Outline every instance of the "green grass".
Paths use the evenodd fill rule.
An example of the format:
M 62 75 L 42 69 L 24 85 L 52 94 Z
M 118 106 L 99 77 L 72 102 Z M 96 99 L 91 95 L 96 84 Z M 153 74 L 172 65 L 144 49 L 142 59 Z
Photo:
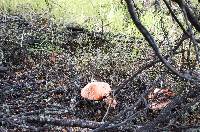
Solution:
M 101 31 L 103 26 L 104 32 L 110 32 L 117 33 L 134 36 L 137 38 L 143 37 L 141 35 L 131 20 L 127 11 L 125 3 L 122 4 L 120 0 L 48 0 L 49 6 L 47 4 L 44 0 L 1 0 L 0 5 L 0 9 L 5 12 L 25 13 L 30 12 L 48 14 L 52 15 L 53 20 L 59 22 L 63 22 L 67 24 L 79 25 L 93 31 Z M 164 18 L 167 22 L 165 26 L 169 29 L 169 31 L 178 29 L 169 16 L 162 12 L 160 13 L 155 13 L 153 7 L 146 7 L 141 4 L 143 0 L 139 0 L 137 4 L 140 9 L 146 8 L 146 11 L 142 15 L 141 20 L 146 27 L 152 32 L 154 36 L 160 35 L 161 29 L 160 24 L 159 24 L 161 16 L 164 16 Z M 166 10 L 166 9 L 163 3 L 162 8 Z

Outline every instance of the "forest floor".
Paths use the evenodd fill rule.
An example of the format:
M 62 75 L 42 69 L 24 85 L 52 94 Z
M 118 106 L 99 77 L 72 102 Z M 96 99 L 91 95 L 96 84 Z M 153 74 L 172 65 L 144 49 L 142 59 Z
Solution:
M 103 45 L 106 44 L 110 44 L 109 41 L 102 37 L 100 33 L 93 33 L 81 28 L 73 27 L 66 27 L 59 30 L 58 26 L 43 18 L 39 18 L 36 16 L 30 20 L 18 15 L 10 15 L 0 14 L 0 21 L 1 30 L 0 39 L 0 45 L 4 55 L 0 69 L 0 126 L 0 130 L 5 131 L 33 131 L 37 130 L 44 131 L 79 131 L 86 130 L 79 127 L 67 127 L 60 125 L 49 125 L 48 123 L 34 122 L 28 121 L 25 117 L 36 117 L 55 119 L 80 119 L 101 122 L 106 113 L 108 106 L 102 101 L 91 101 L 84 99 L 80 96 L 81 89 L 94 77 L 96 80 L 108 82 L 115 91 L 115 87 L 130 77 L 135 70 L 140 68 L 141 65 L 150 61 L 148 60 L 140 59 L 136 62 L 130 62 L 128 66 L 124 65 L 124 70 L 117 68 L 115 63 L 120 63 L 120 58 L 114 59 L 109 62 L 105 58 L 98 63 L 103 63 L 101 67 L 96 66 L 92 60 L 87 60 L 87 58 L 81 58 L 82 55 L 88 56 L 93 55 L 98 53 L 97 49 L 101 50 L 114 49 L 118 46 L 116 45 Z M 153 68 L 150 68 L 146 71 L 150 74 L 143 74 L 133 79 L 119 91 L 118 95 L 116 98 L 118 103 L 115 109 L 111 107 L 106 118 L 107 121 L 136 102 L 138 98 L 145 90 L 151 80 L 158 74 L 157 69 L 163 65 L 158 65 Z M 154 111 L 148 110 L 147 114 L 145 119 L 141 118 L 134 119 L 131 123 L 138 124 L 152 120 L 158 113 Z M 200 114 L 191 114 L 186 117 L 184 122 L 188 125 L 195 123 L 198 124 L 200 121 Z M 87 45 L 88 41 L 93 42 L 92 49 L 87 48 L 91 45 Z M 89 54 L 79 52 L 81 51 L 94 52 L 94 53 Z M 126 131 L 126 127 L 124 126 L 122 130 Z M 127 132 L 130 127 L 127 125 Z M 134 66 L 131 72 L 130 70 L 129 69 Z M 172 87 L 175 84 L 171 82 Z M 139 105 L 143 107 L 144 103 Z M 148 76 L 152 74 L 152 78 Z M 56 44 L 53 46 L 49 44 Z M 121 53 L 119 56 L 123 56 Z M 80 51 L 76 49 L 81 49 Z

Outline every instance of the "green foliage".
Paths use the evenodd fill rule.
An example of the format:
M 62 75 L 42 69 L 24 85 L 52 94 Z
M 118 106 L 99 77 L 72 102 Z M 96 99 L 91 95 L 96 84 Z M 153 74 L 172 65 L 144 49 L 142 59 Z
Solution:
M 71 0 L 29 0 L 3 0 L 0 5 L 0 9 L 6 11 L 13 12 L 28 13 L 26 12 L 49 13 L 53 17 L 55 21 L 63 21 L 69 24 L 77 24 L 87 28 L 94 31 L 100 31 L 117 33 L 129 35 L 133 35 L 137 37 L 141 37 L 141 35 L 136 28 L 129 17 L 129 15 L 127 12 L 126 5 L 118 0 L 75 0 L 77 1 Z M 153 9 L 149 7 L 148 11 L 144 14 L 141 19 L 143 20 L 144 24 L 148 27 L 154 27 L 154 23 L 159 20 L 154 17 L 153 13 Z M 143 8 L 141 4 L 139 7 Z M 137 3 L 143 3 L 141 1 Z
M 3 0 L 0 4 L 0 10 L 6 12 L 12 13 L 29 14 L 42 14 L 41 16 L 50 17 L 53 22 L 58 23 L 63 23 L 66 25 L 70 25 L 75 26 L 80 25 L 92 31 L 106 33 L 110 32 L 114 34 L 118 34 L 122 35 L 131 36 L 137 39 L 142 39 L 143 37 L 134 24 L 130 18 L 129 14 L 127 11 L 126 4 L 119 0 Z M 149 3 L 146 3 L 142 0 L 136 2 L 138 10 L 139 17 L 142 23 L 154 37 L 156 41 L 160 42 L 164 40 L 164 32 L 169 34 L 168 35 L 171 39 L 172 44 L 181 33 L 180 29 L 177 26 L 172 19 L 170 14 L 161 0 L 160 6 L 160 10 L 156 11 L 151 0 Z M 177 5 L 173 3 L 173 8 L 178 10 L 176 11 L 179 20 L 184 23 L 183 14 L 179 13 L 179 9 Z M 135 54 L 137 50 L 133 49 L 133 54 Z M 44 46 L 46 50 L 52 49 Z M 162 49 L 165 49 L 164 45 Z M 52 44 L 51 42 L 47 44 Z
M 52 53 L 53 52 L 60 53 L 64 50 L 62 49 L 58 46 L 56 46 L 52 44 L 46 44 L 46 46 L 35 46 L 34 48 L 30 48 L 28 49 L 30 52 L 31 53 L 43 51 L 47 53 Z
M 129 35 L 133 36 L 133 35 L 137 38 L 141 38 L 141 35 L 132 22 L 127 12 L 126 5 L 123 1 L 117 0 L 1 0 L 0 7 L 1 10 L 15 13 L 18 12 L 22 13 L 33 12 L 44 14 L 49 13 L 53 18 L 56 22 L 63 21 L 66 23 L 71 24 L 80 25 L 94 31 L 100 31 L 117 33 Z M 142 13 L 138 12 L 140 14 L 140 18 L 145 26 L 156 36 L 160 35 L 162 29 L 159 23 L 162 16 L 165 20 L 167 29 L 175 30 L 178 28 L 174 25 L 170 15 L 166 13 L 168 13 L 165 6 L 161 1 L 161 10 L 156 12 L 153 5 L 153 0 L 146 3 L 142 0 L 136 1 L 137 7 L 141 10 L 143 10 Z M 183 16 L 178 14 L 179 19 L 183 22 Z M 192 5 L 198 5 L 196 1 L 192 1 Z M 173 7 L 177 8 L 177 5 L 173 3 Z M 162 39 L 161 37 L 156 39 Z

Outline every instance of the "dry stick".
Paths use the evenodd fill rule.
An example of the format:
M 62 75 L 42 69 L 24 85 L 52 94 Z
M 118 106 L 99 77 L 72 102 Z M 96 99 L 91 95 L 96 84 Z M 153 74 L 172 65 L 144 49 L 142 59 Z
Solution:
M 111 105 L 110 103 L 106 111 L 106 112 L 101 121 L 101 122 L 105 122 L 104 121 L 109 113 L 109 112 Z
M 170 116 L 173 117 L 177 116 L 177 114 L 170 114 L 172 109 L 176 107 L 176 106 L 181 104 L 184 100 L 186 100 L 185 96 L 186 98 L 189 94 L 190 96 L 190 93 L 185 93 L 185 94 L 180 97 L 180 96 L 175 97 L 167 107 L 163 109 L 157 118 L 152 121 L 148 122 L 145 126 L 142 127 L 137 130 L 138 132 L 148 130 L 155 130 L 154 128 L 158 123 L 165 122 L 168 120 L 170 119 L 166 117 Z M 193 102 L 188 105 L 184 106 L 184 108 L 186 108 L 193 105 L 194 104 L 199 100 L 200 96 L 198 94 L 196 95 L 197 97 L 196 101 Z M 200 88 L 199 88 L 195 91 L 196 93 L 200 92 Z
M 22 118 L 24 120 L 28 122 L 28 123 L 49 124 L 57 126 L 63 126 L 68 127 L 66 126 L 75 127 L 88 128 L 93 129 L 98 127 L 102 124 L 103 124 L 102 122 L 98 122 L 85 120 L 77 119 L 79 120 L 63 119 L 48 118 L 44 117 L 42 118 L 40 117 L 24 117 L 24 119 Z
M 20 45 L 21 49 L 23 47 L 24 35 L 25 34 L 23 29 L 21 40 Z
M 183 100 L 183 98 L 182 98 L 178 96 L 174 98 L 170 103 L 170 104 L 167 105 L 161 112 L 158 116 L 157 118 L 152 121 L 147 122 L 144 126 L 136 130 L 136 131 L 140 132 L 141 131 L 150 130 L 154 130 L 155 126 L 159 125 L 157 124 L 165 121 L 166 121 L 168 116 L 171 114 L 171 110 L 176 107 L 176 106 L 181 104 Z
M 124 81 L 118 86 L 117 87 L 115 91 L 114 89 L 113 95 L 116 96 L 119 91 L 130 82 L 139 74 L 146 69 L 151 67 L 155 65 L 156 63 L 160 62 L 158 59 L 154 61 L 153 61 L 148 64 L 146 64 L 140 68 L 138 68 L 140 69 L 136 71 L 131 77 Z
M 137 107 L 137 106 L 144 98 L 149 92 L 149 91 L 153 90 L 154 87 L 150 87 L 156 84 L 155 83 L 157 83 L 159 79 L 156 79 L 152 85 L 141 95 L 136 103 L 124 111 L 117 115 L 114 119 L 120 118 L 121 116 L 131 110 L 135 111 L 135 113 L 123 121 L 119 123 L 113 125 L 110 123 L 112 125 L 106 126 L 102 126 L 94 130 L 95 131 L 97 132 L 98 131 L 106 130 L 111 129 L 122 126 L 133 120 L 134 118 L 138 117 L 142 113 L 148 109 L 149 107 L 147 106 L 143 109 L 139 111 L 136 112 L 136 111 L 132 109 L 136 109 L 134 108 Z M 113 119 L 112 120 L 113 122 Z
M 200 97 L 200 96 L 196 96 L 198 97 L 190 103 L 186 105 L 185 105 L 181 108 L 182 109 L 176 112 L 170 116 L 172 120 L 172 118 L 174 118 L 178 119 L 180 116 L 184 115 L 184 113 L 191 109 L 191 107 L 197 103 L 198 101 L 199 103 Z M 172 125 L 172 124 L 171 123 L 171 125 Z
M 171 8 L 169 4 L 166 0 L 163 0 L 169 11 L 174 19 L 178 24 L 179 26 L 186 35 L 190 36 L 188 32 L 187 32 L 183 26 L 174 13 Z
M 99 126 L 103 123 L 101 122 L 90 121 L 84 120 L 74 120 L 62 119 L 46 118 L 42 118 L 37 116 L 33 116 L 33 115 L 37 115 L 46 110 L 42 109 L 40 110 L 38 110 L 30 112 L 23 113 L 15 116 L 15 115 L 11 117 L 4 118 L 0 118 L 0 122 L 3 121 L 9 122 L 12 125 L 10 126 L 14 126 L 18 128 L 30 129 L 34 131 L 41 131 L 39 130 L 43 128 L 35 128 L 35 130 L 33 130 L 34 127 L 24 125 L 20 125 L 19 123 L 12 122 L 15 121 L 19 121 L 23 122 L 24 120 L 29 123 L 44 123 L 52 125 L 63 126 L 70 126 L 75 127 L 75 126 L 79 127 L 83 127 L 90 128 L 97 127 L 99 124 Z M 60 122 L 64 122 L 63 124 Z
M 200 31 L 200 23 L 199 23 L 197 18 L 186 4 L 183 4 L 183 0 L 174 0 L 174 2 L 176 2 L 182 10 L 182 8 L 185 8 L 186 14 L 187 12 L 188 19 L 190 22 L 195 28 L 199 33 Z
M 167 67 L 169 71 L 170 71 L 174 74 L 181 78 L 181 79 L 185 80 L 185 79 L 191 82 L 195 82 L 196 83 L 195 81 L 196 81 L 200 82 L 200 79 L 195 79 L 197 80 L 192 79 L 192 78 L 185 75 L 179 72 L 169 64 L 165 58 L 164 59 L 160 52 L 159 48 L 158 48 L 156 43 L 152 36 L 151 35 L 147 30 L 141 23 L 139 19 L 137 18 L 136 13 L 132 0 L 126 0 L 126 1 L 128 8 L 129 14 L 130 14 L 132 19 L 136 26 L 143 35 L 148 42 L 150 46 L 151 46 L 155 53 L 163 64 L 164 64 L 166 68 Z
M 24 129 L 22 130 L 27 129 L 29 129 L 29 131 L 39 131 L 39 129 L 35 127 L 31 126 L 27 126 L 23 124 L 23 125 L 18 124 L 13 121 L 15 120 L 7 119 L 3 119 L 5 120 L 0 119 L 0 122 L 3 122 L 7 124 L 7 126 L 6 124 L 7 129 L 11 127 L 11 128 L 15 127 L 13 128 Z M 19 120 L 19 119 L 20 118 L 16 119 Z
M 173 130 L 178 131 L 185 131 L 192 130 L 190 131 L 195 130 L 193 131 L 197 130 L 198 131 L 200 127 L 200 125 L 195 125 L 197 126 L 193 125 L 188 125 L 184 126 L 186 125 L 183 126 L 171 125 L 172 126 L 176 128 L 176 129 Z M 166 131 L 165 129 L 161 129 L 161 130 Z
M 125 120 L 117 124 L 106 127 L 104 130 L 111 129 L 122 126 L 126 124 L 138 116 L 143 112 L 149 108 L 147 106 L 146 108 L 136 112 L 128 118 Z
M 185 3 L 184 6 L 184 7 L 188 17 L 188 19 L 190 22 L 195 28 L 199 33 L 200 31 L 200 24 L 197 19 L 197 16 L 196 18 L 190 9 Z

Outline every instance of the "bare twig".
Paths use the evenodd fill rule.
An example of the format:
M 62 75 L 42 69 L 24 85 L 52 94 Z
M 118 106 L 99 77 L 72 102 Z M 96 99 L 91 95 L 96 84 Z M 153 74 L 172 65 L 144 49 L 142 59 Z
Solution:
M 179 26 L 183 31 L 183 32 L 189 36 L 190 36 L 183 26 L 174 13 L 171 8 L 169 4 L 166 0 L 163 0 L 167 7 L 169 11 L 174 19 L 178 24 Z
M 172 119 L 168 117 L 172 117 L 174 118 L 178 116 L 179 116 L 179 114 L 181 115 L 186 112 L 188 108 L 189 108 L 197 102 L 198 102 L 200 97 L 199 94 L 196 95 L 197 97 L 193 102 L 188 104 L 189 105 L 185 105 L 182 109 L 181 108 L 182 112 L 177 112 L 173 114 L 171 112 L 172 109 L 179 105 L 187 99 L 184 97 L 188 97 L 190 93 L 187 93 L 185 94 L 184 95 L 175 97 L 167 107 L 162 110 L 158 117 L 154 119 L 155 120 L 149 122 L 145 125 L 137 130 L 139 132 L 139 131 L 150 130 L 154 129 L 157 124 L 162 122 L 166 122 L 170 119 Z M 194 93 L 198 93 L 200 90 L 198 90 Z
M 197 18 L 191 10 L 186 4 L 185 5 L 183 0 L 174 0 L 174 2 L 176 2 L 182 10 L 184 8 L 188 17 L 188 19 L 190 22 L 195 28 L 199 33 L 200 31 L 200 23 L 199 23 Z
M 194 34 L 192 30 L 192 26 L 189 24 L 188 19 L 189 17 L 186 11 L 186 5 L 183 1 L 182 3 L 183 7 L 182 8 L 185 20 L 186 24 L 187 24 L 189 33 L 190 33 L 191 37 L 190 36 L 192 43 L 193 41 L 195 51 L 196 53 L 196 59 L 198 62 L 199 64 L 200 60 L 199 55 L 200 57 L 199 52 L 199 48 L 198 44 L 195 39 Z
M 159 122 L 160 123 L 164 121 L 166 121 L 167 118 L 165 117 L 168 117 L 170 115 L 170 111 L 178 105 L 181 104 L 182 100 L 183 102 L 183 98 L 181 98 L 178 96 L 176 97 L 172 100 L 170 104 L 165 107 L 158 116 L 157 118 L 152 121 L 149 122 L 144 126 L 136 130 L 139 131 L 137 132 L 148 130 L 154 130 L 155 126 L 157 126 Z
M 105 122 L 104 121 L 106 118 L 108 116 L 111 105 L 109 103 L 109 105 L 104 116 L 103 117 L 101 122 Z

